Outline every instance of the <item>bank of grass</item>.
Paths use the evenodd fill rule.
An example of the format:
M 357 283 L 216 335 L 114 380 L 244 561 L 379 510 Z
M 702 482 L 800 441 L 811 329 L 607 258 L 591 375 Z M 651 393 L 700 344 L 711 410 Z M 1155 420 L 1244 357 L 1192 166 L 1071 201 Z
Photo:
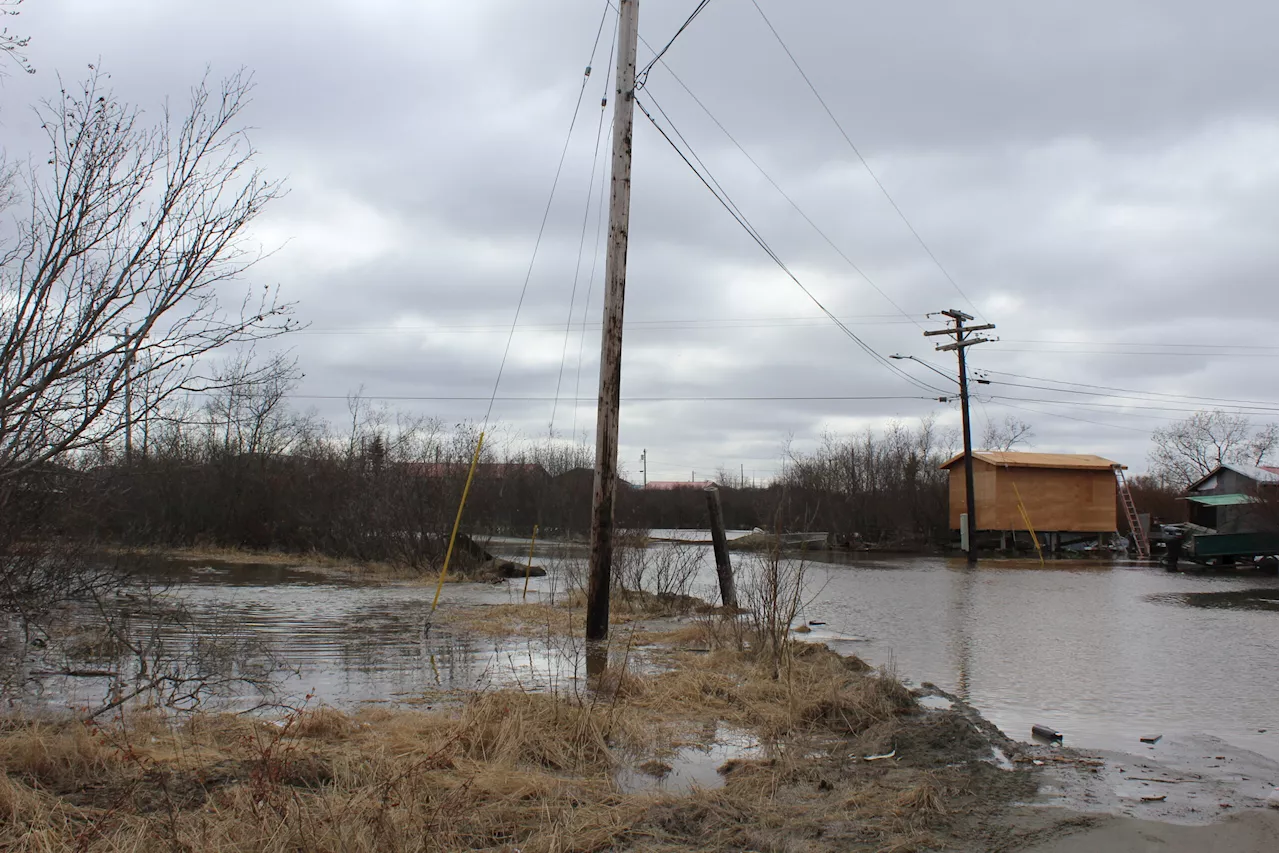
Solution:
M 210 546 L 148 546 L 135 548 L 111 547 L 104 552 L 117 559 L 206 563 L 229 565 L 265 565 L 350 576 L 366 581 L 415 581 L 436 583 L 439 575 L 433 568 L 394 561 L 372 561 L 329 555 L 317 551 L 291 552 Z M 455 561 L 445 581 L 452 583 L 470 582 L 482 577 L 488 579 L 480 565 L 462 556 Z
M 895 678 L 819 646 L 792 644 L 779 678 L 747 649 L 708 643 L 704 653 L 668 651 L 667 669 L 646 676 L 615 669 L 578 694 L 553 695 L 512 690 L 477 694 L 445 710 L 419 712 L 378 708 L 350 714 L 326 707 L 293 711 L 277 719 L 211 714 L 166 718 L 137 712 L 98 727 L 9 719 L 0 728 L 0 848 L 9 851 L 526 851 L 679 850 L 702 849 L 804 851 L 930 849 L 965 816 L 988 811 L 1013 793 L 991 783 L 999 772 L 974 758 L 990 745 L 975 741 L 967 753 L 956 746 L 972 725 L 921 714 L 911 694 Z M 721 767 L 723 787 L 677 793 L 626 790 L 618 784 L 618 768 L 658 761 L 713 739 L 719 725 L 749 730 L 771 747 L 764 756 L 732 761 Z M 869 749 L 886 750 L 892 745 L 906 758 L 876 763 L 850 759 Z M 683 643 L 709 642 L 714 632 L 683 627 Z

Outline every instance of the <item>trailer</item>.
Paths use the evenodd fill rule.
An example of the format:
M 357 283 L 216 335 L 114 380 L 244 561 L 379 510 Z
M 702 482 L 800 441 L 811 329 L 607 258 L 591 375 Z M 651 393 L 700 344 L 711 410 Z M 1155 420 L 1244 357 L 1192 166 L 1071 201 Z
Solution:
M 1243 533 L 1215 533 L 1192 535 L 1184 553 L 1188 558 L 1201 563 L 1230 564 L 1238 560 L 1277 555 L 1280 551 L 1280 535 L 1275 532 L 1247 532 Z

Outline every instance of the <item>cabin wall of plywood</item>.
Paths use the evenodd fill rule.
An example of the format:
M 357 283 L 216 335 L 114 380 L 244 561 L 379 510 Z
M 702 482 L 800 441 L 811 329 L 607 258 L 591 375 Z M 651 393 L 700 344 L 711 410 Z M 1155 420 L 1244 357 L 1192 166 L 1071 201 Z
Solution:
M 1115 531 L 1117 527 L 1115 476 L 1111 470 L 1056 469 L 1024 467 L 1000 467 L 974 459 L 977 530 L 1024 530 L 1026 526 L 1018 507 L 1017 498 L 1019 494 L 1036 531 L 1096 533 Z M 958 463 L 949 468 L 950 524 L 952 529 L 959 529 L 960 516 L 965 510 L 965 477 L 963 463 Z

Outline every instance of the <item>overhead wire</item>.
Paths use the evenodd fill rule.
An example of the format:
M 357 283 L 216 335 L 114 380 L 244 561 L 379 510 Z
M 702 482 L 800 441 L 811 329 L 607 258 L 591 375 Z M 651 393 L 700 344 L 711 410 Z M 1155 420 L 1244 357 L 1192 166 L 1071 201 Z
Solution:
M 681 34 L 691 25 L 693 21 L 709 4 L 710 0 L 700 0 L 697 5 L 685 21 L 662 48 L 656 52 L 654 57 L 635 75 L 635 91 L 637 92 L 645 86 L 650 72 L 655 63 L 659 62 Z
M 598 263 L 603 251 L 602 237 L 604 232 L 606 188 L 611 184 L 611 174 L 607 179 L 602 167 L 602 172 L 597 205 L 597 226 L 591 270 L 588 277 L 587 290 L 584 300 L 579 336 L 579 344 L 575 374 L 575 401 L 579 396 L 588 316 Z M 612 68 L 616 42 L 617 31 L 620 21 L 620 14 L 615 19 L 614 35 L 611 41 L 609 59 L 605 68 Z M 606 71 L 601 100 L 602 115 L 608 104 L 609 85 L 611 78 Z M 578 410 L 576 405 L 573 409 L 571 435 L 576 435 Z M 608 6 L 619 12 L 610 0 L 606 0 Z M 613 122 L 612 118 L 608 127 L 612 136 Z
M 607 102 L 607 94 L 609 79 L 608 69 L 612 61 L 614 49 L 611 39 L 610 53 L 605 68 L 605 95 L 602 99 L 585 203 L 578 249 L 568 309 L 565 324 L 563 345 L 556 385 L 555 398 L 552 408 L 549 426 L 549 433 L 554 435 L 555 422 L 561 388 L 567 356 L 579 279 L 592 200 L 594 195 L 597 165 L 599 164 Z M 615 34 L 618 21 L 615 17 Z M 603 174 L 601 184 L 605 183 Z
M 1211 352 L 1131 351 L 1127 352 L 1110 350 L 1030 349 L 1006 347 L 1001 347 L 998 352 L 1007 353 L 1053 354 L 1058 355 L 1093 355 L 1124 356 L 1194 357 L 1201 358 L 1211 357 L 1216 358 L 1235 358 L 1250 357 L 1275 358 L 1274 353 Z M 1055 342 L 1043 342 L 1049 344 Z
M 914 317 L 901 308 L 893 298 L 876 284 L 865 271 L 844 252 L 816 223 L 741 144 L 723 124 L 671 68 L 664 61 L 663 66 L 671 76 L 717 127 L 756 169 L 761 175 L 827 244 L 842 258 L 849 267 L 902 315 L 923 330 L 924 326 Z M 649 90 L 646 94 L 660 112 L 670 120 Z
M 818 299 L 789 268 L 744 216 L 740 214 L 731 199 L 716 190 L 717 185 L 709 174 L 705 176 L 671 137 L 644 104 L 644 100 L 637 95 L 635 103 L 654 127 L 701 182 L 766 254 L 835 325 L 861 349 L 884 367 L 918 388 L 945 395 L 946 392 L 921 381 L 899 368 L 860 338 Z
M 826 317 L 817 315 L 810 317 L 775 317 L 668 318 L 664 319 L 638 320 L 627 319 L 628 330 L 633 328 L 664 331 L 670 330 L 768 328 L 807 328 L 831 325 Z M 422 325 L 401 325 L 393 326 L 373 326 L 339 329 L 311 328 L 300 330 L 294 334 L 339 335 L 382 335 L 399 332 L 418 332 L 438 334 L 506 332 L 510 324 L 494 325 L 454 325 L 444 324 Z M 861 314 L 856 316 L 842 317 L 842 321 L 850 325 L 904 325 L 914 321 L 895 314 Z M 516 324 L 521 331 L 560 331 L 563 327 L 559 324 L 547 322 L 531 322 Z M 585 318 L 575 325 L 599 328 L 600 322 L 590 323 Z
M 582 102 L 609 7 L 606 0 L 575 105 L 541 221 L 528 267 L 522 286 L 487 408 L 478 433 L 475 448 L 464 484 L 453 527 L 449 538 L 431 607 L 424 630 L 429 631 L 432 617 L 437 607 L 446 578 L 469 492 L 481 455 L 487 428 L 494 407 L 514 336 L 548 220 Z
M 1071 401 L 988 394 L 989 399 L 1012 400 L 1063 406 L 1114 409 L 1140 411 L 1165 411 L 1170 412 L 1193 413 L 1201 410 L 1198 408 L 1167 406 L 1148 406 L 1124 403 L 1112 403 L 1081 401 L 1071 400 Z M 1251 415 L 1258 415 L 1268 410 L 1234 408 L 1229 411 L 1234 414 Z
M 625 402 L 726 402 L 781 401 L 845 402 L 856 401 L 918 400 L 932 401 L 937 398 L 913 395 L 765 395 L 707 396 L 629 396 L 621 398 Z M 490 399 L 484 396 L 464 395 L 451 396 L 447 395 L 379 395 L 361 393 L 361 399 L 385 401 L 440 401 L 457 402 L 482 401 Z M 536 396 L 506 396 L 497 398 L 505 402 L 538 403 L 553 401 L 553 396 L 540 395 Z M 289 399 L 312 400 L 347 400 L 349 395 L 286 394 Z M 576 398 L 561 397 L 567 402 L 592 402 L 596 397 Z
M 1153 347 L 1208 349 L 1242 349 L 1274 351 L 1280 349 L 1277 345 L 1252 345 L 1199 343 L 1120 342 L 1064 340 L 1043 340 L 1013 339 L 1004 338 L 1005 342 L 1075 345 L 1130 347 L 1142 346 Z
M 1060 418 L 1128 431 L 1149 434 L 1149 430 L 1140 428 L 1082 418 L 1057 412 L 1050 412 L 1018 405 L 1006 401 L 996 402 L 993 399 L 992 404 L 1037 414 Z
M 1071 394 L 1085 396 L 1115 399 L 1131 399 L 1141 402 L 1169 402 L 1186 404 L 1194 402 L 1197 398 L 1177 399 L 1158 399 L 1088 390 L 1079 390 L 1071 388 L 1060 388 L 1049 386 L 1009 382 L 994 380 L 983 380 L 987 384 Z M 1276 405 L 1271 403 L 1244 401 L 1234 401 L 1217 398 L 1198 398 L 1202 400 L 1227 403 L 1238 409 L 1252 409 L 1260 411 L 1276 411 Z M 1175 395 L 1161 395 L 1169 398 Z M 1147 392 L 1134 392 L 1140 394 Z
M 1019 373 L 1012 373 L 1006 370 L 994 370 L 984 367 L 979 373 L 1000 375 L 1000 377 L 1011 377 L 1015 379 L 1028 379 L 1034 382 L 1050 382 L 1066 386 L 1073 386 L 1077 388 L 1096 388 L 1102 391 L 1113 391 L 1136 394 L 1145 394 L 1149 397 L 1163 397 L 1172 400 L 1186 400 L 1210 402 L 1243 403 L 1252 403 L 1259 406 L 1280 406 L 1280 404 L 1264 400 L 1235 400 L 1229 397 L 1202 397 L 1195 394 L 1177 394 L 1158 391 L 1139 391 L 1133 388 L 1118 388 L 1114 386 L 1097 386 L 1083 382 L 1072 382 L 1068 379 L 1052 379 L 1045 377 L 1032 377 Z M 1065 387 L 1054 391 L 1066 391 Z M 1106 396 L 1106 394 L 1097 394 L 1097 396 Z
M 499 366 L 489 404 L 482 422 L 486 424 L 491 416 L 522 308 L 526 297 L 539 250 L 550 214 L 568 150 L 580 111 L 585 91 L 610 5 L 605 2 L 590 56 L 584 72 L 574 110 L 560 155 L 546 205 L 544 209 L 531 257 L 522 286 L 510 330 Z
M 750 0 L 770 31 L 861 164 L 895 212 L 925 252 L 949 283 L 980 317 L 982 312 L 965 292 L 929 246 L 881 181 L 835 115 L 797 59 L 780 35 L 757 1 Z

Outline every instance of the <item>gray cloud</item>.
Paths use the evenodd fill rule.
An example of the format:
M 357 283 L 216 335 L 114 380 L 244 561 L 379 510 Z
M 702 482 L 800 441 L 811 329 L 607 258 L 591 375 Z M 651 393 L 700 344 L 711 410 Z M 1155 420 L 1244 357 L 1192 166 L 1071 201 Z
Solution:
M 975 368 L 1151 392 L 1274 401 L 1277 387 L 1277 13 L 1275 5 L 1141 0 L 1048 7 L 998 0 L 924 10 L 909 4 L 761 3 L 916 229 L 1003 339 L 972 353 Z M 278 251 L 254 270 L 254 281 L 279 283 L 314 328 L 291 342 L 307 375 L 302 392 L 314 398 L 364 392 L 401 397 L 488 397 L 603 6 L 593 1 L 565 4 L 271 3 L 174 4 L 48 0 L 22 7 L 37 76 L 8 78 L 0 95 L 9 157 L 39 148 L 27 105 L 100 58 L 122 96 L 154 111 L 166 94 L 177 101 L 208 65 L 216 76 L 247 65 L 259 83 L 250 119 L 263 166 L 288 180 L 292 192 L 264 215 L 255 236 Z M 967 305 L 914 239 L 826 117 L 748 2 L 715 1 L 667 55 L 672 69 L 873 283 L 866 282 L 788 205 L 662 67 L 651 74 L 650 91 L 767 240 L 821 301 L 881 353 L 907 352 L 953 370 L 920 334 L 925 312 Z M 769 261 L 637 114 L 624 390 L 626 397 L 930 396 L 867 358 Z M 560 394 L 595 395 L 602 261 L 589 281 L 598 221 L 591 209 L 573 316 L 576 327 L 588 288 L 592 301 L 579 370 L 579 330 L 563 336 L 588 191 L 613 18 L 608 18 L 502 383 L 502 397 L 552 397 L 567 352 Z M 772 471 L 788 434 L 803 449 L 826 428 L 855 429 L 938 413 L 944 426 L 959 422 L 954 407 L 923 399 L 907 400 L 632 402 L 623 410 L 623 458 L 648 448 L 657 477 L 725 467 Z M 1150 429 L 1184 414 L 1149 402 L 984 385 L 976 422 L 1012 413 L 1034 424 L 1039 448 L 1105 453 L 1141 469 Z M 691 3 L 645 0 L 640 32 L 660 44 L 688 14 Z M 494 412 L 518 431 L 545 431 L 552 404 L 499 401 Z M 454 421 L 482 416 L 484 402 L 436 400 L 398 404 Z M 592 405 L 558 406 L 556 429 L 590 428 Z M 330 416 L 342 411 L 341 400 L 304 399 Z M 945 387 L 943 379 L 905 362 L 920 380 Z

